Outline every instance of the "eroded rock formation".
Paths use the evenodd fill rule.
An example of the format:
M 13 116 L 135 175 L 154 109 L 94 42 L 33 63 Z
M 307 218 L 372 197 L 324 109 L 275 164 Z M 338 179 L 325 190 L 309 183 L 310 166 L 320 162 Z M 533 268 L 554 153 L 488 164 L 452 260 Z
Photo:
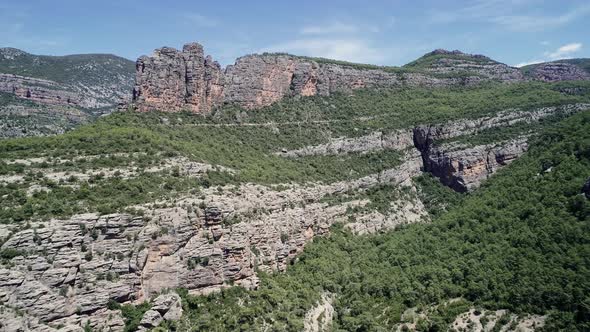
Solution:
M 141 111 L 157 110 L 170 111 L 177 111 L 186 110 L 197 113 L 205 113 L 210 111 L 212 107 L 219 105 L 222 101 L 223 87 L 221 66 L 209 56 L 205 57 L 203 47 L 195 42 L 184 46 L 182 51 L 167 47 L 156 50 L 152 57 L 143 56 L 138 59 L 136 65 L 136 82 L 133 91 L 133 99 Z
M 223 103 L 231 103 L 249 109 L 267 106 L 287 96 L 306 96 L 321 95 L 326 96 L 336 92 L 349 92 L 355 89 L 364 88 L 392 87 L 404 85 L 436 87 L 441 86 L 474 84 L 484 79 L 491 79 L 503 81 L 516 81 L 525 79 L 518 69 L 501 64 L 481 56 L 474 56 L 461 53 L 465 59 L 459 60 L 440 59 L 436 64 L 424 72 L 408 70 L 391 70 L 385 67 L 357 65 L 314 60 L 310 58 L 281 54 L 248 55 L 237 59 L 236 63 L 223 70 L 209 57 L 204 58 L 203 47 L 195 43 L 185 45 L 182 51 L 167 47 L 157 49 L 151 57 L 143 56 L 138 59 L 136 83 L 134 91 L 134 102 L 139 111 L 156 110 L 173 112 L 183 110 L 201 113 L 207 112 Z M 455 77 L 449 74 L 467 71 L 472 74 Z

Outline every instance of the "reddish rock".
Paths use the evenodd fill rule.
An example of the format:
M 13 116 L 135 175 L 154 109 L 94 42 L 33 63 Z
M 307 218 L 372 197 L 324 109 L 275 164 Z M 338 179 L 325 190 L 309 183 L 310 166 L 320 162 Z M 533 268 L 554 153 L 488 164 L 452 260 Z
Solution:
M 159 110 L 164 111 L 188 111 L 198 113 L 208 113 L 212 108 L 221 103 L 223 94 L 221 69 L 218 63 L 214 61 L 209 57 L 205 57 L 202 46 L 196 43 L 192 43 L 184 46 L 182 51 L 167 47 L 157 49 L 151 57 L 143 56 L 138 59 L 136 65 L 136 82 L 133 92 L 133 99 L 139 111 Z

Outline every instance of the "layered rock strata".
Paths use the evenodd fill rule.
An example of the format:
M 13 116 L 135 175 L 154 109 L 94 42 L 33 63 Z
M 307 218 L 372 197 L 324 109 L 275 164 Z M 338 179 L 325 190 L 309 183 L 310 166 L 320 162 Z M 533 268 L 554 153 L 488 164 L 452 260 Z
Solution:
M 53 81 L 22 76 L 10 74 L 0 74 L 0 92 L 11 93 L 18 97 L 43 104 L 54 105 L 59 105 L 82 106 L 82 99 L 80 95 L 71 91 L 65 90 L 63 86 Z
M 16 256 L 0 266 L 0 301 L 6 309 L 16 310 L 36 319 L 34 330 L 48 330 L 62 326 L 75 330 L 90 321 L 93 327 L 111 326 L 115 330 L 120 330 L 120 313 L 110 315 L 110 321 L 104 318 L 108 300 L 120 302 L 141 302 L 168 289 L 184 287 L 196 294 L 203 294 L 236 284 L 249 288 L 257 286 L 256 270 L 283 271 L 313 237 L 326 234 L 333 223 L 346 220 L 348 207 L 361 206 L 367 202 L 351 201 L 336 205 L 319 202 L 323 196 L 371 187 L 382 183 L 405 184 L 420 172 L 420 157 L 415 154 L 408 161 L 396 168 L 355 180 L 309 186 L 292 186 L 278 192 L 271 187 L 256 185 L 243 185 L 236 189 L 226 188 L 221 192 L 212 188 L 203 192 L 205 198 L 187 197 L 176 202 L 173 207 L 139 206 L 135 208 L 145 210 L 145 217 L 120 214 L 101 216 L 93 214 L 78 215 L 66 220 L 54 220 L 47 222 L 33 222 L 30 229 L 16 230 L 13 235 L 8 228 L 0 233 L 6 240 L 0 250 L 14 252 Z M 148 329 L 166 317 L 170 309 L 154 309 L 141 325 Z M 356 225 L 358 232 L 365 233 L 361 225 Z
M 549 62 L 535 65 L 529 74 L 532 77 L 537 80 L 548 82 L 552 82 L 572 80 L 590 80 L 590 73 L 573 64 L 562 62 Z
M 151 57 L 143 56 L 137 60 L 137 73 L 133 99 L 137 109 L 141 111 L 157 110 L 170 112 L 183 111 L 206 113 L 223 103 L 232 103 L 247 109 L 253 109 L 267 106 L 288 96 L 311 96 L 318 95 L 327 96 L 336 92 L 347 93 L 360 88 L 371 88 L 392 87 L 406 85 L 436 87 L 441 86 L 473 84 L 479 82 L 484 72 L 484 78 L 505 81 L 522 80 L 522 74 L 516 69 L 490 60 L 490 64 L 478 67 L 471 76 L 461 77 L 440 77 L 426 73 L 390 69 L 376 66 L 362 67 L 357 65 L 316 61 L 310 58 L 281 54 L 248 55 L 240 58 L 232 65 L 223 70 L 209 56 L 205 57 L 202 46 L 195 43 L 185 45 L 182 51 L 167 47 L 157 49 Z
M 222 102 L 223 85 L 220 65 L 209 56 L 205 57 L 201 45 L 193 43 L 185 45 L 182 51 L 166 47 L 156 50 L 152 57 L 143 56 L 138 59 L 136 65 L 136 82 L 133 91 L 133 99 L 138 106 L 139 110 L 146 111 L 151 110 L 174 111 L 186 110 L 197 113 L 207 113 L 214 107 Z

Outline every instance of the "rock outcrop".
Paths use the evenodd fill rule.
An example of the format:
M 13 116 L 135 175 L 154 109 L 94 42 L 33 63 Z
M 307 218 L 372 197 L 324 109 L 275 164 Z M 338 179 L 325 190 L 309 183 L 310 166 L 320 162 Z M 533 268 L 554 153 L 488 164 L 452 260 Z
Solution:
M 181 319 L 183 311 L 182 307 L 181 298 L 177 293 L 161 294 L 152 302 L 150 310 L 144 313 L 138 331 L 146 331 L 156 327 L 164 321 L 177 321 Z
M 486 117 L 456 121 L 443 124 L 427 126 L 419 126 L 413 129 L 413 138 L 415 147 L 421 152 L 424 170 L 439 178 L 441 182 L 459 192 L 464 192 L 475 188 L 486 178 L 524 153 L 528 147 L 526 135 L 514 139 L 475 146 L 455 143 L 443 144 L 438 143 L 450 139 L 472 134 L 489 128 L 500 127 L 517 123 L 531 123 L 550 116 L 565 116 L 589 109 L 590 105 L 586 104 L 575 104 L 558 107 L 547 107 L 527 112 L 517 111 L 503 111 L 492 117 Z
M 250 55 L 239 58 L 235 63 L 223 70 L 209 57 L 205 57 L 201 45 L 194 43 L 185 45 L 182 51 L 167 47 L 157 49 L 151 57 L 143 56 L 137 60 L 137 73 L 133 99 L 137 110 L 144 111 L 156 109 L 161 111 L 174 112 L 184 110 L 199 113 L 205 113 L 224 103 L 232 103 L 247 109 L 253 109 L 267 106 L 288 96 L 311 96 L 318 95 L 327 96 L 336 92 L 348 93 L 358 88 L 383 88 L 407 85 L 433 87 L 476 84 L 483 80 L 496 80 L 508 82 L 525 80 L 523 74 L 517 69 L 494 61 L 482 56 L 449 52 L 454 58 L 439 58 L 427 68 L 414 69 L 408 68 L 393 68 L 341 63 L 283 54 L 272 54 Z
M 507 82 L 524 81 L 524 75 L 519 69 L 493 60 L 483 55 L 475 54 L 467 54 L 457 50 L 451 51 L 438 49 L 428 53 L 414 62 L 406 66 L 411 67 L 418 67 L 428 72 L 446 76 L 451 76 L 456 75 L 463 76 L 467 75 L 480 80 L 492 79 Z
M 536 65 L 535 64 L 529 74 L 529 75 L 536 80 L 547 82 L 552 82 L 574 80 L 590 80 L 590 73 L 577 66 L 576 65 L 564 62 L 549 62 Z
M 4 252 L 10 252 L 13 257 L 0 262 L 0 308 L 10 308 L 34 318 L 40 326 L 34 330 L 50 330 L 63 325 L 74 331 L 90 321 L 92 326 L 112 326 L 115 331 L 122 318 L 118 312 L 105 319 L 109 300 L 120 302 L 141 302 L 170 289 L 184 287 L 194 294 L 206 294 L 234 284 L 250 288 L 258 285 L 257 271 L 283 271 L 313 237 L 327 234 L 331 225 L 337 222 L 346 222 L 348 207 L 362 206 L 365 201 L 351 201 L 336 205 L 320 202 L 323 196 L 371 187 L 386 183 L 403 185 L 420 172 L 420 157 L 415 154 L 399 167 L 354 180 L 311 186 L 292 186 L 278 191 L 266 186 L 247 184 L 238 188 L 206 189 L 199 198 L 191 196 L 180 199 L 170 208 L 149 205 L 135 207 L 145 211 L 145 217 L 120 214 L 99 216 L 95 214 L 78 215 L 66 220 L 53 220 L 46 222 L 32 222 L 30 229 L 0 229 L 0 235 L 6 240 L 0 248 Z M 162 321 L 176 317 L 174 301 L 164 297 L 161 302 L 170 303 L 159 307 L 157 298 L 142 324 L 147 330 Z M 361 234 L 401 224 L 399 211 L 394 220 L 384 220 L 380 225 L 356 223 L 353 229 Z M 14 326 L 22 323 L 22 319 L 15 319 Z
M 468 135 L 475 135 L 484 130 L 522 123 L 532 123 L 551 116 L 564 117 L 590 108 L 590 104 L 573 104 L 556 107 L 546 107 L 528 111 L 510 110 L 499 112 L 492 116 L 488 116 L 472 119 L 463 119 L 440 124 L 419 126 L 412 129 L 400 130 L 395 130 L 389 133 L 376 132 L 363 136 L 352 138 L 343 137 L 330 139 L 328 143 L 305 147 L 295 150 L 284 150 L 274 153 L 280 156 L 293 158 L 316 155 L 333 155 L 351 153 L 363 153 L 384 150 L 392 150 L 405 151 L 414 148 L 420 153 L 422 160 L 422 169 L 441 179 L 442 183 L 449 186 L 455 190 L 462 192 L 476 188 L 486 178 L 524 153 L 528 147 L 526 136 L 494 143 L 475 146 L 454 143 L 448 144 L 438 144 L 447 140 Z M 410 155 L 406 151 L 406 158 Z
M 143 56 L 138 59 L 136 65 L 136 82 L 133 91 L 133 98 L 140 111 L 158 110 L 169 111 L 177 111 L 186 110 L 197 113 L 207 113 L 214 107 L 222 102 L 223 85 L 220 65 L 209 56 L 205 57 L 203 47 L 195 43 L 185 45 L 182 51 L 167 47 L 156 50 L 152 57 Z
M 526 136 L 508 141 L 471 147 L 460 144 L 448 144 L 436 147 L 430 150 L 428 154 L 424 156 L 424 170 L 439 178 L 442 183 L 459 192 L 465 192 L 479 186 L 482 181 L 486 179 L 498 170 L 522 155 L 527 150 L 528 146 Z

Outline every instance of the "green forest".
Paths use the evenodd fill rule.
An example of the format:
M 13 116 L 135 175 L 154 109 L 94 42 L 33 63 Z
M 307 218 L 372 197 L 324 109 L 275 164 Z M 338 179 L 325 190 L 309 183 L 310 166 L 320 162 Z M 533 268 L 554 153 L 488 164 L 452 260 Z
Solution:
M 427 202 L 447 201 L 447 211 L 438 215 L 432 223 L 407 226 L 385 234 L 370 236 L 354 236 L 339 226 L 334 227 L 331 236 L 315 240 L 284 274 L 263 275 L 259 289 L 251 292 L 237 286 L 209 296 L 191 296 L 182 290 L 186 319 L 169 328 L 197 331 L 206 330 L 253 330 L 298 331 L 303 328 L 303 316 L 320 298 L 323 292 L 335 293 L 333 331 L 389 331 L 401 322 L 401 315 L 408 308 L 417 307 L 419 311 L 438 303 L 437 309 L 417 325 L 419 331 L 444 331 L 455 316 L 471 307 L 491 309 L 507 309 L 511 312 L 549 314 L 545 331 L 586 331 L 590 329 L 590 203 L 580 191 L 590 175 L 590 113 L 586 112 L 565 120 L 544 130 L 526 155 L 498 173 L 479 190 L 466 196 L 449 196 L 430 179 L 419 180 Z M 463 299 L 451 304 L 444 304 L 453 297 Z
M 507 85 L 493 84 L 471 87 L 437 89 L 407 88 L 380 90 L 360 90 L 351 95 L 340 95 L 299 99 L 289 98 L 262 109 L 247 112 L 229 105 L 209 115 L 153 113 L 143 114 L 131 111 L 115 113 L 62 135 L 0 140 L 0 176 L 24 176 L 21 182 L 0 184 L 0 222 L 7 223 L 34 218 L 66 217 L 76 213 L 89 212 L 110 213 L 123 210 L 126 206 L 148 202 L 160 198 L 171 198 L 190 189 L 246 182 L 268 184 L 318 182 L 328 183 L 358 178 L 398 166 L 401 152 L 389 150 L 338 155 L 285 158 L 275 154 L 283 149 L 295 149 L 310 145 L 326 143 L 330 138 L 360 136 L 375 132 L 388 132 L 421 124 L 443 123 L 454 119 L 487 116 L 509 109 L 527 111 L 549 106 L 590 102 L 588 94 L 567 94 L 568 87 L 590 88 L 587 82 L 545 84 L 527 82 Z M 170 172 L 147 173 L 142 170 L 161 164 L 163 158 L 178 157 L 227 167 L 237 171 L 232 174 L 222 171 L 210 171 L 200 180 L 176 176 Z M 71 177 L 68 181 L 56 182 L 43 176 L 44 170 L 50 169 L 68 172 L 115 168 L 124 166 L 139 167 L 139 175 L 133 178 L 107 178 L 96 175 L 87 181 Z M 483 132 L 479 135 L 455 139 L 475 143 L 485 143 L 499 138 L 508 138 L 540 129 L 561 119 L 552 117 L 538 123 L 517 124 Z M 29 196 L 26 191 L 33 183 L 51 188 L 52 195 L 40 192 Z M 46 158 L 27 166 L 17 161 L 24 158 Z

